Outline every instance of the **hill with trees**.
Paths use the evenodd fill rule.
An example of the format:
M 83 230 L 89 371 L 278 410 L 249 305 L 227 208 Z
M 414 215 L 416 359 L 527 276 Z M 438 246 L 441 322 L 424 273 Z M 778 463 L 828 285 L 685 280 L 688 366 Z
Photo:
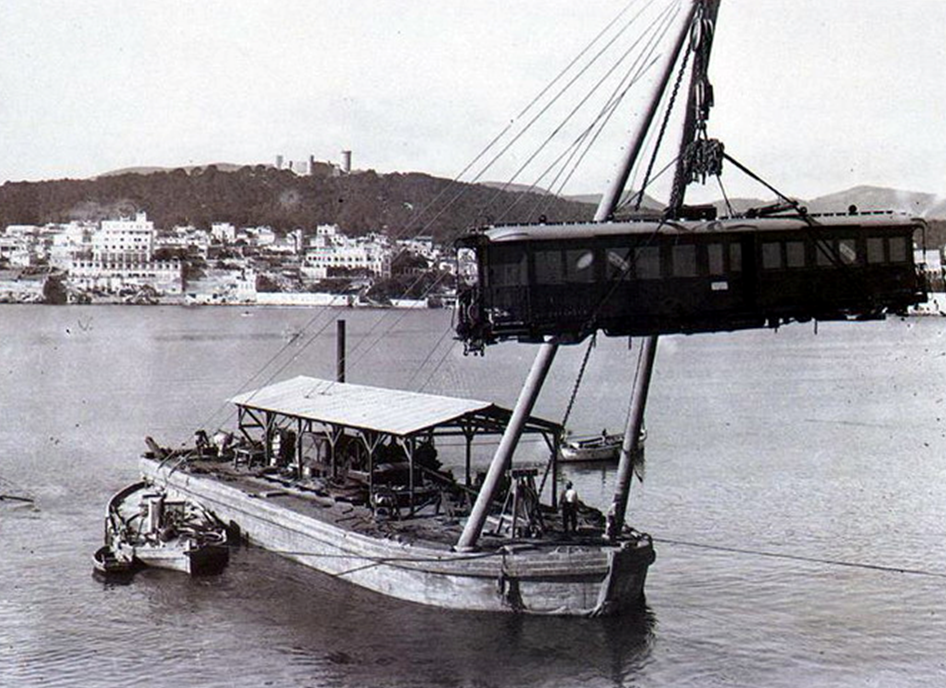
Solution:
M 308 177 L 264 165 L 246 166 L 229 172 L 210 165 L 190 170 L 179 169 L 142 174 L 132 172 L 113 174 L 87 180 L 60 180 L 37 182 L 8 182 L 0 186 L 0 228 L 12 224 L 40 224 L 78 220 L 94 221 L 145 212 L 159 229 L 184 224 L 206 229 L 214 222 L 230 222 L 238 226 L 269 226 L 280 232 L 326 224 L 337 224 L 347 233 L 355 235 L 385 229 L 396 236 L 432 235 L 439 241 L 449 241 L 472 226 L 495 221 L 536 221 L 543 215 L 553 221 L 573 221 L 589 219 L 595 207 L 553 196 L 500 190 L 482 185 L 463 184 L 419 173 L 379 174 L 371 170 L 338 176 L 328 168 Z

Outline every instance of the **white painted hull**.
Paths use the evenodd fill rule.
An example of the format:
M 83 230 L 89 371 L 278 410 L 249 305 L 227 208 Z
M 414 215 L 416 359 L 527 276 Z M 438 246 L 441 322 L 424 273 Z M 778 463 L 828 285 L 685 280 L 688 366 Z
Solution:
M 219 571 L 226 565 L 229 555 L 228 545 L 204 545 L 200 547 L 191 547 L 186 543 L 171 542 L 167 544 L 136 546 L 134 550 L 135 559 L 145 566 L 182 572 L 191 575 L 197 575 L 213 573 Z
M 559 461 L 568 463 L 616 461 L 619 457 L 620 451 L 620 445 L 614 446 L 606 446 L 592 447 L 588 448 L 564 446 L 560 447 Z
M 170 473 L 149 458 L 141 460 L 144 479 L 166 481 L 170 489 L 197 500 L 223 520 L 234 523 L 252 543 L 277 552 L 306 565 L 368 589 L 400 599 L 443 608 L 484 611 L 509 611 L 538 614 L 605 615 L 617 613 L 640 606 L 647 569 L 654 556 L 650 542 L 628 542 L 620 545 L 539 547 L 515 551 L 463 554 L 440 548 L 415 545 L 360 534 L 269 501 L 251 496 L 236 486 L 207 477 L 179 471 Z
M 559 461 L 569 463 L 618 461 L 624 437 L 620 435 L 593 435 L 581 437 L 570 437 L 559 447 Z M 640 438 L 637 450 L 642 455 L 646 438 L 646 432 L 642 432 Z

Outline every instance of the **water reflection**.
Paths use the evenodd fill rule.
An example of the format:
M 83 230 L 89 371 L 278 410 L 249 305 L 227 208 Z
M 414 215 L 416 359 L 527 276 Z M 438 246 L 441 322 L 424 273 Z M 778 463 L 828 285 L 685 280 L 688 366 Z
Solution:
M 653 644 L 654 614 L 645 606 L 638 614 L 608 619 L 587 619 L 447 611 L 386 598 L 252 547 L 236 552 L 227 571 L 198 591 L 185 578 L 165 576 L 163 571 L 141 579 L 141 584 L 171 585 L 174 594 L 152 592 L 148 598 L 155 618 L 165 618 L 186 607 L 192 616 L 211 606 L 213 615 L 226 614 L 234 628 L 267 628 L 260 638 L 259 652 L 282 656 L 281 675 L 308 679 L 319 685 L 338 681 L 345 685 L 429 685 L 433 686 L 494 685 L 538 686 L 551 684 L 619 686 L 631 680 L 648 662 Z

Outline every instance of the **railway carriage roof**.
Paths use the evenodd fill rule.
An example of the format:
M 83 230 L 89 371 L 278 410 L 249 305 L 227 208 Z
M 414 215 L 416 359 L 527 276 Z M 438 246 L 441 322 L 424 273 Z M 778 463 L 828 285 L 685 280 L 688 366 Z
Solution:
M 230 400 L 236 405 L 292 417 L 403 437 L 437 427 L 466 423 L 475 426 L 478 432 L 501 432 L 512 412 L 489 402 L 338 382 L 305 376 L 300 376 L 239 395 Z M 525 432 L 558 431 L 561 426 L 551 421 L 529 417 Z
M 661 221 L 656 219 L 625 221 L 527 224 L 494 226 L 486 228 L 480 233 L 491 242 L 534 240 L 555 240 L 633 235 L 648 235 L 658 232 L 665 235 L 711 235 L 716 233 L 786 231 L 851 228 L 856 229 L 867 229 L 873 227 L 890 227 L 905 228 L 918 226 L 922 221 L 911 216 L 886 212 L 875 213 L 808 215 L 813 221 L 813 226 L 800 216 L 775 216 L 751 218 L 739 217 L 708 220 L 675 220 Z

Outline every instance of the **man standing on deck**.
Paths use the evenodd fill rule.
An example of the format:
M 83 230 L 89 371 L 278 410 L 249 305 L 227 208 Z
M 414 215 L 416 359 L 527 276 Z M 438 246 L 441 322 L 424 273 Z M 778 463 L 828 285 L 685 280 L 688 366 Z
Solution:
M 577 532 L 577 518 L 578 494 L 571 481 L 567 481 L 561 499 L 561 505 L 564 531 L 567 535 L 570 532 Z

